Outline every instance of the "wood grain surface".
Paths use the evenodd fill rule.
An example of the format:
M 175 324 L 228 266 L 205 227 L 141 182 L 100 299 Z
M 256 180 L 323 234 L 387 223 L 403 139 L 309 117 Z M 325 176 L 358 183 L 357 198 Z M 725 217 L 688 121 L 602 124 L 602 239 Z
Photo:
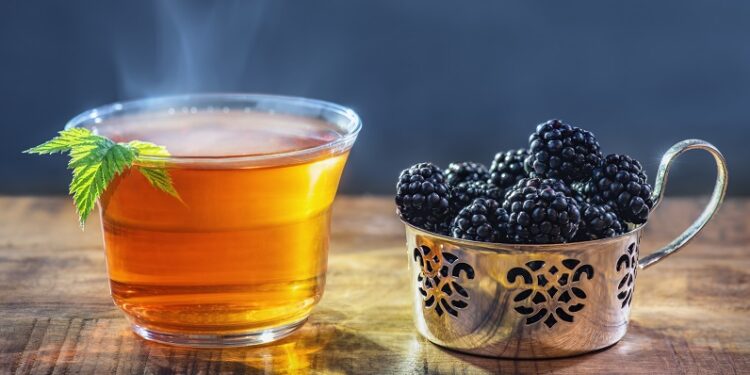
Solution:
M 363 374 L 524 373 L 631 373 L 635 374 L 750 373 L 750 222 L 745 216 L 750 210 L 750 200 L 728 200 L 717 218 L 683 251 L 639 274 L 630 329 L 623 341 L 603 351 L 565 359 L 533 361 L 498 360 L 455 353 L 432 345 L 415 332 L 411 317 L 403 228 L 394 215 L 390 198 L 342 197 L 335 203 L 327 291 L 306 326 L 285 340 L 261 347 L 219 350 L 194 350 L 149 343 L 134 335 L 110 298 L 98 223 L 91 219 L 87 230 L 81 233 L 70 201 L 66 198 L 0 197 L 0 374 L 37 374 L 300 373 Z M 643 255 L 672 239 L 696 217 L 705 200 L 697 199 L 668 199 L 652 217 L 642 242 Z

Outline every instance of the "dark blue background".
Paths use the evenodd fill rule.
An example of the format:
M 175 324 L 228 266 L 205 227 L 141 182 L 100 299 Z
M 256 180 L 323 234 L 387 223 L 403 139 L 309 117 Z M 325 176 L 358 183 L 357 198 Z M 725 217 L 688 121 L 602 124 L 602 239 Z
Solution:
M 343 193 L 391 193 L 399 170 L 417 161 L 430 160 L 446 165 L 450 160 L 473 160 L 487 162 L 497 150 L 522 147 L 536 123 L 555 116 L 596 133 L 606 152 L 628 153 L 642 161 L 652 176 L 662 152 L 679 139 L 704 138 L 719 147 L 730 161 L 730 194 L 750 194 L 750 171 L 744 163 L 750 156 L 750 1 L 536 1 L 520 2 L 482 1 L 467 2 L 423 0 L 251 1 L 33 1 L 5 0 L 0 5 L 0 194 L 64 193 L 69 177 L 63 157 L 33 157 L 19 152 L 52 136 L 70 117 L 86 109 L 115 101 L 152 95 L 205 91 L 243 91 L 305 96 L 329 100 L 353 107 L 364 119 L 365 127 L 353 151 L 342 185 Z M 668 192 L 686 194 L 707 192 L 714 174 L 708 157 L 699 154 L 680 159 Z

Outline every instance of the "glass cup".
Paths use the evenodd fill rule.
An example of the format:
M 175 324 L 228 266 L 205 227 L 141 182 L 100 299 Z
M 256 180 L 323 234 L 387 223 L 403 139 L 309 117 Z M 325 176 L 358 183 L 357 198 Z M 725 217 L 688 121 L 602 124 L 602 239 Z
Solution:
M 287 335 L 302 325 L 323 294 L 326 273 L 331 207 L 346 160 L 362 124 L 354 111 L 331 103 L 300 98 L 245 94 L 205 94 L 140 100 L 114 104 L 85 112 L 71 120 L 65 128 L 84 127 L 117 141 L 142 140 L 166 146 L 172 154 L 168 157 L 150 156 L 135 166 L 166 166 L 180 199 L 156 189 L 134 168 L 126 170 L 109 185 L 99 203 L 111 292 L 114 302 L 126 314 L 135 332 L 146 339 L 170 344 L 201 347 L 243 346 L 269 342 Z

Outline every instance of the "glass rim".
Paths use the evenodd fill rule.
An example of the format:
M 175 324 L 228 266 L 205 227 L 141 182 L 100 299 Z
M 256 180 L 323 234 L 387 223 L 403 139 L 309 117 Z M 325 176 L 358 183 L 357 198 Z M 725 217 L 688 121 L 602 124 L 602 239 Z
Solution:
M 336 127 L 341 136 L 317 146 L 294 150 L 263 154 L 223 155 L 213 156 L 175 155 L 141 155 L 140 160 L 147 162 L 158 162 L 170 164 L 223 164 L 227 163 L 256 164 L 264 164 L 279 159 L 304 160 L 306 156 L 315 155 L 323 151 L 351 147 L 362 127 L 362 121 L 355 111 L 345 106 L 322 100 L 291 96 L 253 93 L 194 93 L 190 94 L 158 96 L 111 103 L 87 110 L 75 116 L 66 123 L 64 130 L 79 127 L 90 127 L 100 123 L 105 119 L 128 116 L 138 109 L 154 113 L 176 107 L 195 107 L 189 103 L 204 101 L 218 101 L 227 106 L 233 104 L 265 102 L 284 105 L 293 108 L 318 110 L 319 114 L 328 113 L 345 119 L 339 124 L 326 119 L 320 119 Z M 315 118 L 311 116 L 280 110 L 272 112 L 305 118 Z M 222 107 L 221 103 L 216 106 Z

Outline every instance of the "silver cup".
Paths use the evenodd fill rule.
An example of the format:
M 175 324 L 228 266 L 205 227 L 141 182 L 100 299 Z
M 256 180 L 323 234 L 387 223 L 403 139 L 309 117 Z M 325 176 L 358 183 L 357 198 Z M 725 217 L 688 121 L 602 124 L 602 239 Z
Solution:
M 434 344 L 466 353 L 507 358 L 548 358 L 575 355 L 611 346 L 620 340 L 626 333 L 634 291 L 637 272 L 654 264 L 685 246 L 716 213 L 724 198 L 727 184 L 727 168 L 723 156 L 712 144 L 699 140 L 686 140 L 676 144 L 664 154 L 658 171 L 653 197 L 656 206 L 661 202 L 671 164 L 677 156 L 688 150 L 697 149 L 708 151 L 715 159 L 718 170 L 716 184 L 709 203 L 701 215 L 687 230 L 665 247 L 639 260 L 640 242 L 643 226 L 636 227 L 627 233 L 613 238 L 575 243 L 540 245 L 497 244 L 462 240 L 428 232 L 406 223 L 407 250 L 413 296 L 413 312 L 418 332 Z

